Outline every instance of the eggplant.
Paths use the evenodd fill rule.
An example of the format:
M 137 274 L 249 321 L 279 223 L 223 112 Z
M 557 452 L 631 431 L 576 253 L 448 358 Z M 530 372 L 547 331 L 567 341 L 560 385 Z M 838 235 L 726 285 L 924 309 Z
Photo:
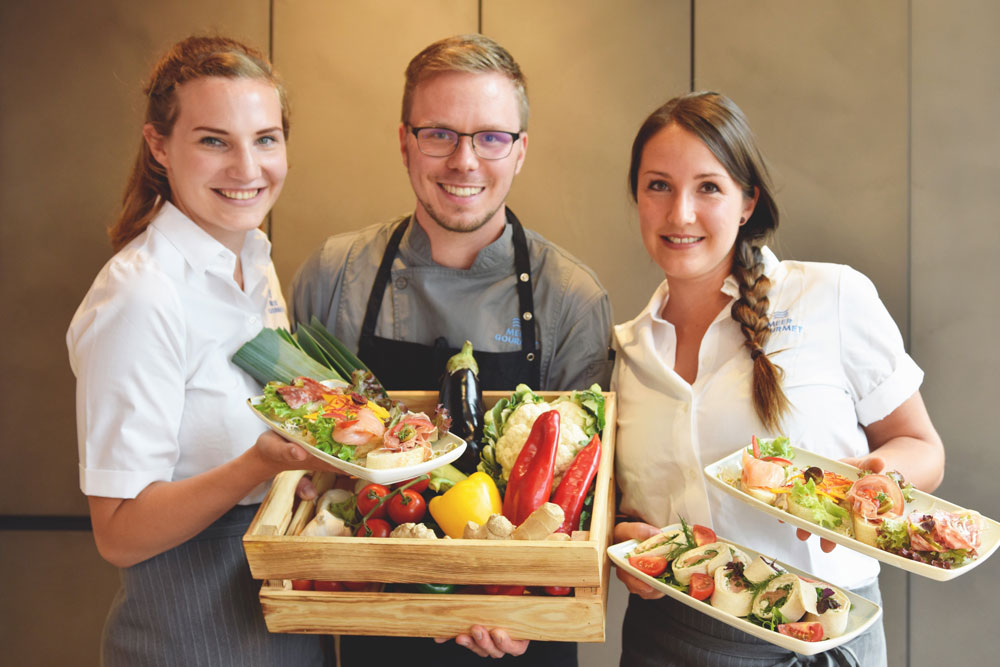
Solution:
M 439 402 L 448 409 L 452 419 L 451 432 L 466 441 L 467 446 L 461 457 L 452 464 L 467 475 L 475 472 L 480 460 L 480 443 L 482 439 L 485 409 L 482 397 L 482 392 L 478 377 L 478 365 L 475 360 L 471 342 L 466 341 L 461 350 L 448 360 L 439 393 Z

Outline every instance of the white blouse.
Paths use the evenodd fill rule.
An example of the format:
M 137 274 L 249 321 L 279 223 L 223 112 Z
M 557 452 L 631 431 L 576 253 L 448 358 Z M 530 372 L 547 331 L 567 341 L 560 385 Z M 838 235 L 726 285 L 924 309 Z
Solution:
M 131 499 L 152 482 L 186 479 L 232 459 L 251 447 L 265 426 L 251 414 L 245 399 L 261 392 L 261 385 L 230 361 L 237 349 L 265 327 L 288 327 L 285 304 L 270 256 L 270 242 L 258 229 L 248 233 L 241 254 L 245 288 L 241 290 L 233 277 L 237 256 L 167 202 L 147 229 L 109 260 L 99 273 L 72 320 L 66 336 L 70 362 L 77 379 L 77 421 L 81 490 L 88 495 Z M 240 502 L 246 505 L 263 499 L 266 483 Z
M 748 445 L 752 435 L 767 439 L 786 434 L 793 445 L 834 459 L 862 456 L 870 451 L 863 427 L 884 418 L 918 390 L 924 374 L 905 351 L 900 333 L 867 277 L 847 266 L 779 260 L 764 247 L 765 272 L 773 283 L 769 294 L 771 335 L 764 349 L 785 373 L 782 386 L 793 408 L 784 421 L 785 433 L 768 433 L 755 413 L 751 398 L 752 363 L 741 330 L 730 314 L 731 301 L 712 322 L 701 343 L 696 382 L 689 384 L 673 371 L 676 343 L 674 327 L 659 316 L 670 292 L 665 281 L 635 320 L 615 326 L 616 366 L 612 386 L 619 398 L 616 444 L 616 476 L 622 491 L 621 510 L 659 527 L 683 519 L 713 527 L 721 536 L 777 558 L 837 585 L 853 588 L 872 582 L 878 574 L 878 562 L 841 546 L 824 555 L 815 537 L 799 542 L 793 528 L 707 485 L 702 468 Z M 721 291 L 735 300 L 739 296 L 736 280 L 729 276 Z

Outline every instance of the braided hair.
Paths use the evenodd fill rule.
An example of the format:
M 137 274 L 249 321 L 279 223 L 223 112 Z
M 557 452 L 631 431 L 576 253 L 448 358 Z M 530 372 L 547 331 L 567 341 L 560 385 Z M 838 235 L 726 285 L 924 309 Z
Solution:
M 643 151 L 647 142 L 662 129 L 675 124 L 699 138 L 726 169 L 731 178 L 740 185 L 745 197 L 751 198 L 758 192 L 757 204 L 749 219 L 742 221 L 735 244 L 732 274 L 738 283 L 740 296 L 731 309 L 731 316 L 738 323 L 745 338 L 745 345 L 753 361 L 752 392 L 754 409 L 762 422 L 771 431 L 780 431 L 781 418 L 791 406 L 781 387 L 782 369 L 771 361 L 764 347 L 770 332 L 768 316 L 770 281 L 765 275 L 761 247 L 778 226 L 779 213 L 771 192 L 770 180 L 765 163 L 745 116 L 736 104 L 723 95 L 713 92 L 694 92 L 672 99 L 652 113 L 642 125 L 632 145 L 629 175 L 629 185 L 633 200 L 637 200 L 639 169 Z

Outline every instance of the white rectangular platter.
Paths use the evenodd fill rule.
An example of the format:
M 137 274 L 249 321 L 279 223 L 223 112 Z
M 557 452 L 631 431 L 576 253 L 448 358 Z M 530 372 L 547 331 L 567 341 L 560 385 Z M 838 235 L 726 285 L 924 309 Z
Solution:
M 395 468 L 374 469 L 339 459 L 315 447 L 296 433 L 285 429 L 283 425 L 268 418 L 254 407 L 264 399 L 263 395 L 249 398 L 247 403 L 253 413 L 279 435 L 302 446 L 310 454 L 350 475 L 380 484 L 390 484 L 410 479 L 452 462 L 461 456 L 466 447 L 466 442 L 454 434 L 447 432 L 431 445 L 434 455 L 431 459 L 415 465 Z
M 896 554 L 873 547 L 854 538 L 816 524 L 754 498 L 726 481 L 740 478 L 742 448 L 703 469 L 709 482 L 725 492 L 761 511 L 771 514 L 780 520 L 901 569 L 938 581 L 947 581 L 970 571 L 986 560 L 1000 545 L 1000 524 L 984 515 L 981 537 L 981 545 L 976 558 L 957 568 L 947 569 L 912 560 Z M 800 448 L 794 448 L 793 465 L 798 468 L 816 466 L 853 480 L 857 479 L 858 469 L 845 463 L 827 458 Z M 938 510 L 953 512 L 965 509 L 915 489 L 913 501 L 906 504 L 905 512 L 927 512 Z
M 880 606 L 847 590 L 842 590 L 852 602 L 846 630 L 841 636 L 816 642 L 809 642 L 793 638 L 752 623 L 744 618 L 731 615 L 670 586 L 655 578 L 641 572 L 630 564 L 626 556 L 638 543 L 635 539 L 608 547 L 608 554 L 615 565 L 686 605 L 704 613 L 719 621 L 788 650 L 805 655 L 814 655 L 831 649 L 855 638 L 876 622 L 882 613 Z M 762 553 L 731 541 L 720 535 L 718 539 L 743 550 L 752 560 Z M 778 562 L 783 569 L 806 579 L 817 580 L 814 576 Z M 661 532 L 681 528 L 680 523 L 662 528 Z

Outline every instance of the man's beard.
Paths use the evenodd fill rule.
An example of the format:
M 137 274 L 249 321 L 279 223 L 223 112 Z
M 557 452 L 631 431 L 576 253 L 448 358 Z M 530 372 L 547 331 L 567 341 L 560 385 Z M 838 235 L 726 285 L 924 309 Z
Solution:
M 440 215 L 429 205 L 421 200 L 420 205 L 431 219 L 440 227 L 448 231 L 460 233 L 471 233 L 477 231 L 487 224 L 496 214 L 503 203 L 491 211 L 481 218 L 469 223 L 460 224 L 449 221 L 445 219 Z

